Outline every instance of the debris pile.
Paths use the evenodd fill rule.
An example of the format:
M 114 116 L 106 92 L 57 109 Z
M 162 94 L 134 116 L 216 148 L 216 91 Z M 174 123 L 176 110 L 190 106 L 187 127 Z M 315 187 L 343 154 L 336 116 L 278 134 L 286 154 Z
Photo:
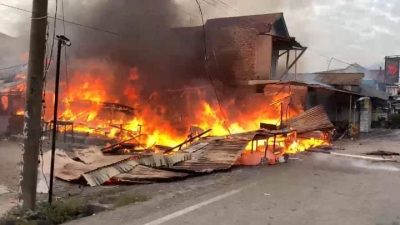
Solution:
M 259 165 L 262 161 L 271 165 L 286 161 L 288 154 L 300 152 L 318 146 L 330 144 L 329 132 L 333 127 L 322 106 L 317 106 L 289 120 L 280 127 L 262 124 L 260 129 L 254 131 L 234 134 L 226 136 L 203 136 L 212 130 L 207 130 L 194 135 L 189 135 L 187 139 L 180 144 L 172 147 L 162 147 L 144 148 L 138 138 L 133 137 L 127 140 L 102 148 L 93 146 L 83 149 L 75 149 L 71 152 L 56 150 L 55 177 L 65 181 L 85 183 L 90 186 L 95 186 L 105 184 L 127 184 L 146 183 L 179 179 L 200 174 L 205 174 L 218 171 L 228 170 L 236 165 Z M 255 163 L 249 164 L 244 163 L 249 156 L 255 158 Z M 45 166 L 50 160 L 50 151 L 44 157 Z

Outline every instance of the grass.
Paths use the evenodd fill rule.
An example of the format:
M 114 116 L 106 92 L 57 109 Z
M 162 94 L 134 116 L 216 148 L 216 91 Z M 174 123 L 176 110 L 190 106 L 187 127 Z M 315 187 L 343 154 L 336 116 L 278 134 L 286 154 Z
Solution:
M 94 205 L 89 205 L 87 199 L 80 197 L 72 197 L 67 199 L 53 202 L 52 206 L 45 202 L 39 203 L 34 211 L 29 210 L 25 210 L 21 208 L 15 208 L 2 218 L 0 218 L 0 225 L 57 225 L 76 219 L 92 215 L 96 212 L 104 210 L 107 208 L 96 209 Z M 147 201 L 149 198 L 143 195 L 133 194 L 129 193 L 121 194 L 117 192 L 110 191 L 109 195 L 101 195 L 101 196 L 98 202 L 101 204 L 111 205 L 110 209 L 111 209 L 135 203 Z
M 71 198 L 61 201 L 57 201 L 50 205 L 47 203 L 39 203 L 37 207 L 34 211 L 17 208 L 13 210 L 4 217 L 0 219 L 0 225 L 55 225 L 63 223 L 75 219 L 91 215 L 94 214 L 84 199 L 75 197 L 76 198 Z
M 107 197 L 99 201 L 102 204 L 110 204 L 114 206 L 114 208 L 115 208 L 131 204 L 139 202 L 143 202 L 148 200 L 149 198 L 143 195 L 133 194 L 131 194 L 127 193 L 129 194 L 116 195 Z

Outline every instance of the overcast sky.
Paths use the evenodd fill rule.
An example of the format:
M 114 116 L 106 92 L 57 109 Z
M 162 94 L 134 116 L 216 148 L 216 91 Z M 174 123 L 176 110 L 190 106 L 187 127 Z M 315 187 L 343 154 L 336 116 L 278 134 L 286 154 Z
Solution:
M 327 69 L 329 57 L 334 57 L 350 63 L 357 62 L 364 66 L 377 68 L 383 61 L 384 55 L 400 55 L 400 0 L 394 0 L 200 0 L 207 18 L 279 12 L 283 12 L 291 35 L 296 37 L 298 41 L 309 48 L 303 59 L 301 66 L 301 72 L 310 72 Z M 13 36 L 24 35 L 29 29 L 29 14 L 5 7 L 0 5 L 0 32 Z M 181 11 L 183 20 L 180 25 L 191 25 L 200 23 L 197 8 L 194 0 L 174 0 Z M 66 6 L 79 4 L 82 12 L 92 4 L 107 0 L 67 0 Z M 32 0 L 0 0 L 1 3 L 15 6 L 30 10 Z M 331 63 L 331 68 L 343 67 L 347 65 L 335 60 Z M 49 12 L 53 13 L 55 0 L 49 0 Z M 74 18 L 68 17 L 68 12 L 73 9 L 66 8 L 66 19 L 74 21 Z

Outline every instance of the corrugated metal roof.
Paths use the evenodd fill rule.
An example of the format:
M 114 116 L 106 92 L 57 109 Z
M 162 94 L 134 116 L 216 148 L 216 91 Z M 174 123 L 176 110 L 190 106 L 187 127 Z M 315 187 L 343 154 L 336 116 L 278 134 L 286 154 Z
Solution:
M 322 84 L 317 82 L 310 82 L 292 81 L 287 81 L 271 80 L 267 80 L 262 83 L 262 84 L 266 85 L 275 84 L 279 84 L 283 85 L 287 84 L 303 86 L 307 86 L 307 87 L 323 89 L 333 91 L 350 94 L 357 95 L 361 96 L 362 95 L 358 93 L 345 90 L 336 88 L 332 86 L 326 84 Z
M 82 174 L 82 176 L 90 186 L 95 186 L 100 185 L 107 181 L 108 181 L 113 177 L 122 173 L 125 173 L 130 171 L 139 164 L 135 161 L 131 160 L 126 160 L 121 162 L 120 162 L 104 167 Z
M 250 139 L 244 138 L 224 138 L 220 139 L 215 139 L 208 142 L 210 143 L 203 148 L 197 151 L 192 153 L 191 160 L 185 161 L 177 164 L 170 168 L 174 169 L 198 173 L 209 173 L 213 171 L 220 170 L 225 170 L 231 168 L 239 158 L 242 151 L 244 150 Z
M 324 74 L 317 74 L 316 80 L 330 85 L 353 85 L 357 86 L 361 85 L 361 82 L 364 77 L 364 73 L 328 73 Z
M 365 74 L 361 73 L 311 73 L 309 74 L 299 74 L 295 75 L 291 74 L 287 76 L 286 80 L 299 81 L 310 83 L 315 83 L 329 85 L 353 85 L 357 86 L 361 85 L 361 82 Z
M 287 126 L 297 131 L 297 133 L 304 133 L 314 131 L 318 131 L 330 129 L 334 128 L 334 126 L 331 122 L 323 106 L 322 105 L 318 105 L 291 119 L 286 122 L 285 121 L 285 126 Z
M 376 98 L 383 100 L 388 100 L 388 95 L 384 92 L 376 90 L 373 89 L 362 85 L 360 85 L 360 92 L 354 92 L 337 88 L 331 85 L 322 82 L 315 78 L 319 75 L 309 73 L 311 74 L 298 74 L 296 75 L 292 74 L 288 74 L 285 81 L 282 81 L 282 83 L 289 83 L 301 85 L 306 85 L 310 87 L 319 88 L 335 91 L 345 93 L 361 96 L 371 97 Z M 277 82 L 276 80 L 275 83 Z
M 316 72 L 317 74 L 321 74 L 330 73 L 328 74 L 335 73 L 364 73 L 368 70 L 367 69 L 360 65 L 356 63 L 348 65 L 346 68 L 339 69 L 329 70 L 324 71 Z
M 170 171 L 158 169 L 153 168 L 140 165 L 138 165 L 133 169 L 129 172 L 120 174 L 114 177 L 113 180 L 115 180 L 118 182 L 126 183 L 130 184 L 141 183 L 149 183 L 159 181 L 166 181 L 174 179 L 180 179 L 189 176 L 189 174 L 181 172 Z
M 91 149 L 89 150 L 82 150 L 82 153 L 78 157 L 83 159 L 88 162 L 87 164 L 82 162 L 76 161 L 71 158 L 63 151 L 57 150 L 55 156 L 55 168 L 54 173 L 57 178 L 68 181 L 79 180 L 82 176 L 90 186 L 94 186 L 99 185 L 107 181 L 112 177 L 121 173 L 127 172 L 133 169 L 138 164 L 136 161 L 130 160 L 130 156 L 125 155 L 111 156 L 105 156 L 101 154 L 96 153 Z M 44 159 L 50 159 L 50 151 L 45 153 Z M 98 148 L 97 151 L 101 151 Z
M 139 159 L 139 164 L 152 167 L 160 167 L 169 168 L 176 164 L 177 163 L 190 159 L 190 154 L 186 153 L 177 152 L 170 155 L 158 154 L 154 154 L 150 156 L 144 157 Z

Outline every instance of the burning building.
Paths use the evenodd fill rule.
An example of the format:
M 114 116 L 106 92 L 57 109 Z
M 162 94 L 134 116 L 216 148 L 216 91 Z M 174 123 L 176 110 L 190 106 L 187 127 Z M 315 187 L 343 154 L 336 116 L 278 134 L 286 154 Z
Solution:
M 145 51 L 134 60 L 128 57 L 122 59 L 119 57 L 130 51 L 109 46 L 110 58 L 100 57 L 107 49 L 95 49 L 96 55 L 74 54 L 68 65 L 68 79 L 62 80 L 58 121 L 55 125 L 51 117 L 54 99 L 50 84 L 45 92 L 45 104 L 43 116 L 44 132 L 48 132 L 52 126 L 57 126 L 59 132 L 64 134 L 64 141 L 81 142 L 88 144 L 88 140 L 96 138 L 108 143 L 102 150 L 104 154 L 132 155 L 129 157 L 116 157 L 115 161 L 133 159 L 144 167 L 166 167 L 187 172 L 207 172 L 227 169 L 244 159 L 243 164 L 255 164 L 245 162 L 247 156 L 256 158 L 256 163 L 261 163 L 261 158 L 268 159 L 268 164 L 274 164 L 288 154 L 292 154 L 318 146 L 330 144 L 330 130 L 334 128 L 322 106 L 308 107 L 304 97 L 308 93 L 304 88 L 294 85 L 275 86 L 263 85 L 267 82 L 281 79 L 298 60 L 306 48 L 289 35 L 282 13 L 274 14 L 214 19 L 208 21 L 204 26 L 184 29 L 173 29 L 167 34 L 162 35 L 172 44 L 153 56 Z M 187 43 L 191 48 L 182 48 L 186 45 L 181 43 L 189 34 L 195 43 Z M 90 174 L 92 167 L 80 164 L 84 171 Z M 290 53 L 300 51 L 300 54 L 290 61 Z M 61 154 L 67 164 L 77 164 Z M 280 62 L 284 55 L 286 67 L 280 68 Z M 135 46 L 129 48 L 137 49 L 148 48 L 130 43 Z M 80 178 L 79 173 L 76 177 L 61 178 L 67 180 Z M 88 177 L 88 184 L 98 184 Z M 182 61 L 174 61 L 179 55 Z M 112 178 L 115 174 L 101 178 Z M 137 166 L 128 163 L 127 167 Z M 111 54 L 115 51 L 120 51 L 115 55 Z M 134 53 L 141 54 L 141 50 Z
M 25 81 L 26 83 L 25 74 L 26 67 L 25 65 L 19 66 L 8 69 L 0 74 L 0 136 L 21 133 L 23 125 L 23 120 L 25 96 Z
M 167 54 L 190 56 L 185 62 L 191 67 L 179 67 L 167 72 L 183 79 L 177 82 L 168 82 L 160 76 L 152 78 L 148 62 L 122 66 L 115 62 L 79 55 L 69 63 L 69 79 L 62 82 L 61 102 L 58 128 L 63 132 L 71 131 L 71 137 L 75 132 L 74 140 L 78 141 L 81 134 L 109 138 L 121 141 L 136 135 L 143 148 L 154 146 L 175 146 L 185 140 L 192 130 L 205 130 L 212 129 L 210 135 L 229 135 L 258 129 L 261 123 L 277 125 L 303 112 L 305 104 L 301 99 L 301 90 L 298 95 L 275 89 L 263 89 L 258 86 L 248 85 L 265 80 L 277 79 L 288 70 L 299 58 L 301 54 L 289 63 L 291 51 L 303 51 L 306 49 L 290 36 L 282 13 L 239 17 L 211 19 L 202 27 L 174 29 L 166 36 L 176 49 Z M 51 125 L 52 94 L 49 90 L 46 94 L 46 102 L 44 122 Z M 182 48 L 180 43 L 189 35 L 197 44 L 190 44 L 192 48 Z M 279 71 L 279 59 L 286 54 L 284 71 Z M 207 61 L 202 61 L 203 47 L 207 49 Z M 190 76 L 183 76 L 189 69 L 195 72 Z M 206 36 L 201 35 L 204 30 Z

